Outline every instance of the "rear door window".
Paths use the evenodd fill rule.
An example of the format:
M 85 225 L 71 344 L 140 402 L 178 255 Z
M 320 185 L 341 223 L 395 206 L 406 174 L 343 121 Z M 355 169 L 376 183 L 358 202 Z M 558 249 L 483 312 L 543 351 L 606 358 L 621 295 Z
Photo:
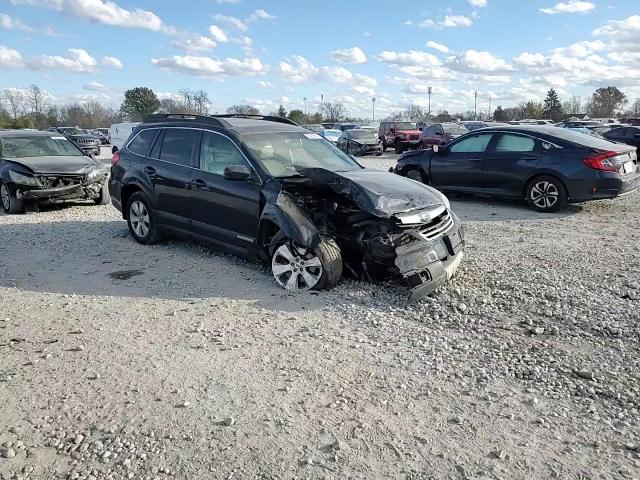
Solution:
M 133 153 L 142 156 L 148 156 L 151 146 L 156 135 L 158 131 L 157 129 L 146 129 L 138 133 L 138 134 L 127 147 L 128 150 Z
M 532 138 L 518 135 L 508 134 L 504 134 L 500 136 L 495 147 L 495 152 L 533 152 L 536 147 L 536 141 Z
M 478 134 L 464 139 L 452 145 L 450 149 L 451 153 L 481 153 L 485 152 L 492 138 L 493 134 Z
M 160 160 L 184 166 L 193 166 L 192 163 L 193 152 L 196 145 L 196 141 L 201 133 L 197 130 L 178 128 L 167 128 L 165 131 L 160 156 Z

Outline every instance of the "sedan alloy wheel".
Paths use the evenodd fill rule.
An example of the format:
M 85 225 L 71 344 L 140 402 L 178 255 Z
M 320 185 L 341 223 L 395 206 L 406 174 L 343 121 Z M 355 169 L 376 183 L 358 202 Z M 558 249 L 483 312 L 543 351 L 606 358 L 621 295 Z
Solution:
M 560 192 L 559 192 L 557 187 L 553 183 L 546 181 L 539 181 L 533 185 L 530 194 L 532 203 L 537 207 L 543 209 L 552 209 L 558 202 Z
M 310 249 L 302 248 L 295 245 L 291 242 L 286 242 L 277 248 L 272 257 L 272 272 L 278 284 L 285 289 L 292 291 L 302 291 L 311 289 L 315 287 L 321 279 L 323 272 L 323 267 L 320 258 Z
M 145 205 L 141 201 L 137 200 L 132 202 L 129 213 L 131 225 L 135 233 L 141 238 L 145 238 L 149 231 L 151 222 L 149 213 Z

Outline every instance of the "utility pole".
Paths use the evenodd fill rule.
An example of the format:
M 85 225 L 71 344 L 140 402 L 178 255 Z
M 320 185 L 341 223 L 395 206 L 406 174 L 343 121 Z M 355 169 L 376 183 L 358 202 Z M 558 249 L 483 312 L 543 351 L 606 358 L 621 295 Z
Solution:
M 321 98 L 320 107 L 322 110 L 323 103 L 323 99 L 324 95 L 322 94 L 321 93 Z
M 474 120 L 477 120 L 477 91 L 474 91 L 474 99 L 475 97 L 474 104 Z
M 306 117 L 307 114 L 307 98 L 305 97 L 303 97 L 304 103 L 304 111 Z
M 376 99 L 374 96 L 372 99 L 372 122 L 375 122 L 375 105 Z
M 492 99 L 493 98 L 489 97 L 489 117 L 488 115 L 489 120 L 493 120 L 492 110 L 491 109 Z
M 431 100 L 432 88 L 430 85 L 428 88 L 428 114 L 429 120 L 431 117 Z

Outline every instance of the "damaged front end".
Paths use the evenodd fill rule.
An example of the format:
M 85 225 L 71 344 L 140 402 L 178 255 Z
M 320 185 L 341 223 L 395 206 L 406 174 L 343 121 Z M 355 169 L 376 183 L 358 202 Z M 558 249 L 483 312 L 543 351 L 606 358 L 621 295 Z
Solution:
M 454 275 L 463 257 L 464 233 L 460 220 L 450 209 L 446 197 L 433 189 L 385 172 L 362 171 L 337 173 L 321 169 L 307 169 L 301 172 L 309 181 L 286 181 L 272 204 L 265 208 L 270 212 L 277 211 L 291 231 L 286 234 L 302 245 L 312 248 L 322 236 L 333 237 L 340 247 L 344 266 L 358 278 L 371 279 L 402 279 L 409 289 L 408 301 L 413 302 L 433 292 Z
M 100 197 L 102 188 L 108 177 L 108 169 L 96 167 L 86 173 L 70 174 L 35 174 L 29 177 L 23 174 L 11 175 L 16 188 L 16 196 L 28 201 L 47 202 L 52 203 L 79 199 L 94 200 Z

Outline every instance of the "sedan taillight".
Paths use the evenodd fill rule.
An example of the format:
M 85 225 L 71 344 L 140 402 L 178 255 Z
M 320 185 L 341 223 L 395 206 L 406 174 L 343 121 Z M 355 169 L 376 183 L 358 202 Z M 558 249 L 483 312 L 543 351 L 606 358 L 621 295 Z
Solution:
M 612 163 L 610 159 L 613 157 L 618 156 L 619 152 L 609 151 L 590 156 L 583 159 L 583 163 L 589 168 L 597 170 L 613 172 L 617 173 L 617 169 Z

